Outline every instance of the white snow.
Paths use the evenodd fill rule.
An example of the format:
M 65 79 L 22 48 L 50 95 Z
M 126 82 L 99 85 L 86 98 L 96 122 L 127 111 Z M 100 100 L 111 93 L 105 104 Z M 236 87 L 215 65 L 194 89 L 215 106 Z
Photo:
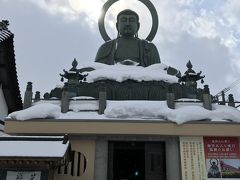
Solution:
M 64 84 L 58 84 L 57 83 L 56 88 L 63 88 L 64 86 Z
M 41 103 L 37 104 L 32 107 L 28 109 L 17 112 L 10 114 L 8 118 L 20 120 L 25 120 L 37 118 L 44 118 L 67 119 L 80 119 L 111 120 L 115 119 L 122 120 L 144 120 L 148 119 L 160 121 L 170 121 L 175 122 L 179 124 L 185 123 L 191 121 L 208 120 L 217 121 L 227 121 L 227 120 L 235 122 L 240 123 L 240 111 L 236 108 L 220 105 L 213 104 L 213 109 L 212 111 L 204 109 L 201 102 L 192 102 L 176 103 L 176 109 L 169 109 L 167 106 L 166 101 L 107 101 L 107 107 L 103 115 L 98 115 L 97 112 L 77 112 L 80 110 L 94 110 L 98 109 L 97 101 L 93 100 L 94 101 L 86 101 L 84 103 L 80 101 L 72 101 L 70 106 L 75 112 L 61 113 L 60 106 L 55 104 Z M 186 101 L 188 99 L 183 99 Z
M 88 83 L 93 82 L 100 80 L 108 79 L 109 80 L 114 80 L 118 82 L 122 82 L 128 80 L 135 80 L 139 82 L 144 81 L 158 81 L 162 80 L 166 82 L 173 83 L 177 83 L 179 79 L 175 76 L 168 75 L 166 70 L 169 66 L 165 65 L 161 63 L 152 65 L 147 67 L 144 67 L 132 65 L 133 66 L 119 64 L 111 65 L 107 65 L 100 63 L 88 63 L 88 65 L 86 65 L 82 64 L 80 68 L 80 69 L 86 67 L 91 67 L 96 69 L 90 72 L 85 73 L 89 75 L 86 78 Z
M 62 141 L 0 141 L 0 157 L 12 157 L 10 156 L 19 157 L 62 157 L 64 156 L 69 144 L 63 144 Z
M 98 112 L 72 112 L 70 111 L 66 113 L 62 113 L 58 119 L 62 119 L 67 120 L 65 119 L 74 120 L 88 120 L 92 119 L 96 120 L 94 119 L 99 120 L 109 120 L 109 118 L 108 118 L 104 115 L 99 115 Z
M 99 109 L 99 105 L 98 100 L 88 100 L 86 101 L 82 100 L 80 101 L 70 101 L 69 109 L 75 112 L 77 112 L 86 110 L 90 111 L 97 110 Z
M 61 100 L 57 99 L 54 97 L 52 98 L 54 99 L 48 100 L 41 100 L 33 103 L 32 106 L 42 104 L 51 104 L 56 105 L 60 107 L 61 103 Z
M 149 119 L 153 118 L 158 119 L 163 119 L 181 124 L 191 121 L 206 120 L 212 120 L 216 121 L 229 120 L 240 123 L 240 111 L 235 108 L 226 106 L 218 105 L 213 105 L 213 109 L 212 111 L 204 109 L 201 103 L 176 103 L 176 109 L 169 109 L 166 105 L 166 101 L 124 101 L 120 102 L 112 101 L 108 101 L 107 107 L 105 111 L 105 115 L 109 118 L 134 118 L 132 117 L 139 118 L 145 118 Z
M 96 99 L 94 97 L 86 96 L 76 96 L 78 97 L 74 97 L 70 99 L 77 100 L 84 100 L 88 99 L 92 100 Z
M 24 110 L 13 112 L 7 116 L 13 119 L 22 120 L 38 118 L 58 118 L 60 115 L 61 110 L 60 106 L 48 103 L 43 103 L 45 104 L 39 104 L 32 106 L 31 107 Z
M 93 111 L 98 110 L 99 107 L 98 100 L 95 100 L 95 98 L 87 96 L 78 96 L 80 97 L 75 97 L 71 98 L 69 105 L 69 110 L 71 110 L 75 112 L 82 111 Z M 35 105 L 36 105 L 48 103 L 53 105 L 57 105 L 59 108 L 61 105 L 61 101 L 59 100 L 49 100 L 51 101 L 46 100 L 42 100 L 32 104 Z

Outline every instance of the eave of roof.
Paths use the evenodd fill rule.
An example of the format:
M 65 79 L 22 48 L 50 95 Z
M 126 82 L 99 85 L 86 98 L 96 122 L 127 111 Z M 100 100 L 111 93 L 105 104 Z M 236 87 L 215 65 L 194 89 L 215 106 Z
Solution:
M 33 120 L 24 121 L 12 120 L 5 120 L 5 132 L 9 134 L 36 135 L 62 135 L 66 134 L 75 135 L 140 135 L 173 136 L 240 136 L 240 124 L 231 122 L 211 122 L 207 121 L 195 122 L 191 122 L 180 125 L 178 125 L 175 123 L 162 120 L 157 121 L 141 120 L 95 120 L 87 120 L 53 119 L 37 119 Z
M 22 108 L 22 101 L 20 93 L 16 68 L 13 39 L 15 35 L 8 30 L 0 30 L 0 51 L 5 52 L 0 54 L 0 75 L 1 73 L 0 82 L 3 87 L 3 92 L 8 106 L 9 112 L 10 113 L 14 111 L 21 110 Z
M 63 158 L 65 155 L 67 151 L 69 146 L 69 142 L 64 143 L 63 138 L 54 138 L 32 137 L 14 137 L 8 136 L 10 137 L 0 137 L 0 147 L 1 145 L 0 153 L 0 157 L 1 159 L 18 158 L 24 158 L 31 157 L 35 158 L 40 159 L 48 158 L 55 159 Z
M 0 43 L 7 39 L 14 34 L 11 33 L 11 31 L 7 30 L 0 30 Z

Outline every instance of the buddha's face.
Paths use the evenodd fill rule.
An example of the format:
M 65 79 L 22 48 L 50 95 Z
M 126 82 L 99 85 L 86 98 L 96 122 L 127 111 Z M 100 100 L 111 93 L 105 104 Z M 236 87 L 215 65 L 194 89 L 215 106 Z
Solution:
M 139 23 L 137 18 L 136 15 L 121 14 L 118 19 L 117 26 L 117 28 L 121 36 L 130 37 L 134 36 L 138 31 L 139 27 Z

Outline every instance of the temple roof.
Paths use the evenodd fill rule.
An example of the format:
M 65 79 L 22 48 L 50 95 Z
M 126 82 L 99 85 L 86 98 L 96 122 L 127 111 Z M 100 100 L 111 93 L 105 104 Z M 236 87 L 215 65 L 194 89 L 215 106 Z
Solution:
M 14 42 L 13 40 L 14 36 L 12 32 L 11 34 L 11 31 L 7 29 L 8 22 L 7 21 L 4 21 L 0 22 L 0 84 L 1 84 L 8 108 L 9 113 L 22 109 L 22 101 L 20 93 L 17 74 L 16 69 L 15 57 L 14 48 Z
M 0 30 L 0 43 L 9 38 L 13 35 L 9 30 Z
M 10 157 L 19 158 L 23 157 L 40 158 L 60 158 L 64 157 L 67 150 L 69 146 L 69 143 L 63 141 L 63 137 L 25 137 L 17 136 L 19 137 L 13 136 L 6 136 L 4 137 L 0 137 L 0 158 L 12 158 Z
M 0 119 L 0 133 L 3 131 L 4 127 L 4 121 Z M 0 135 L 1 137 L 1 133 Z

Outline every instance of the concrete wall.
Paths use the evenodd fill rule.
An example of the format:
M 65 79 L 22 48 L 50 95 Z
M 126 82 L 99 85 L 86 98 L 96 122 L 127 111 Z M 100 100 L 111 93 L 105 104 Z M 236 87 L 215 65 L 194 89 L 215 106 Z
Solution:
M 85 156 L 86 160 L 86 169 L 84 173 L 80 176 L 62 175 L 58 175 L 56 174 L 54 179 L 57 180 L 94 180 L 94 173 L 95 155 L 95 141 L 93 140 L 86 140 L 76 139 L 72 140 L 70 139 L 71 146 L 71 150 L 74 151 L 82 153 Z

